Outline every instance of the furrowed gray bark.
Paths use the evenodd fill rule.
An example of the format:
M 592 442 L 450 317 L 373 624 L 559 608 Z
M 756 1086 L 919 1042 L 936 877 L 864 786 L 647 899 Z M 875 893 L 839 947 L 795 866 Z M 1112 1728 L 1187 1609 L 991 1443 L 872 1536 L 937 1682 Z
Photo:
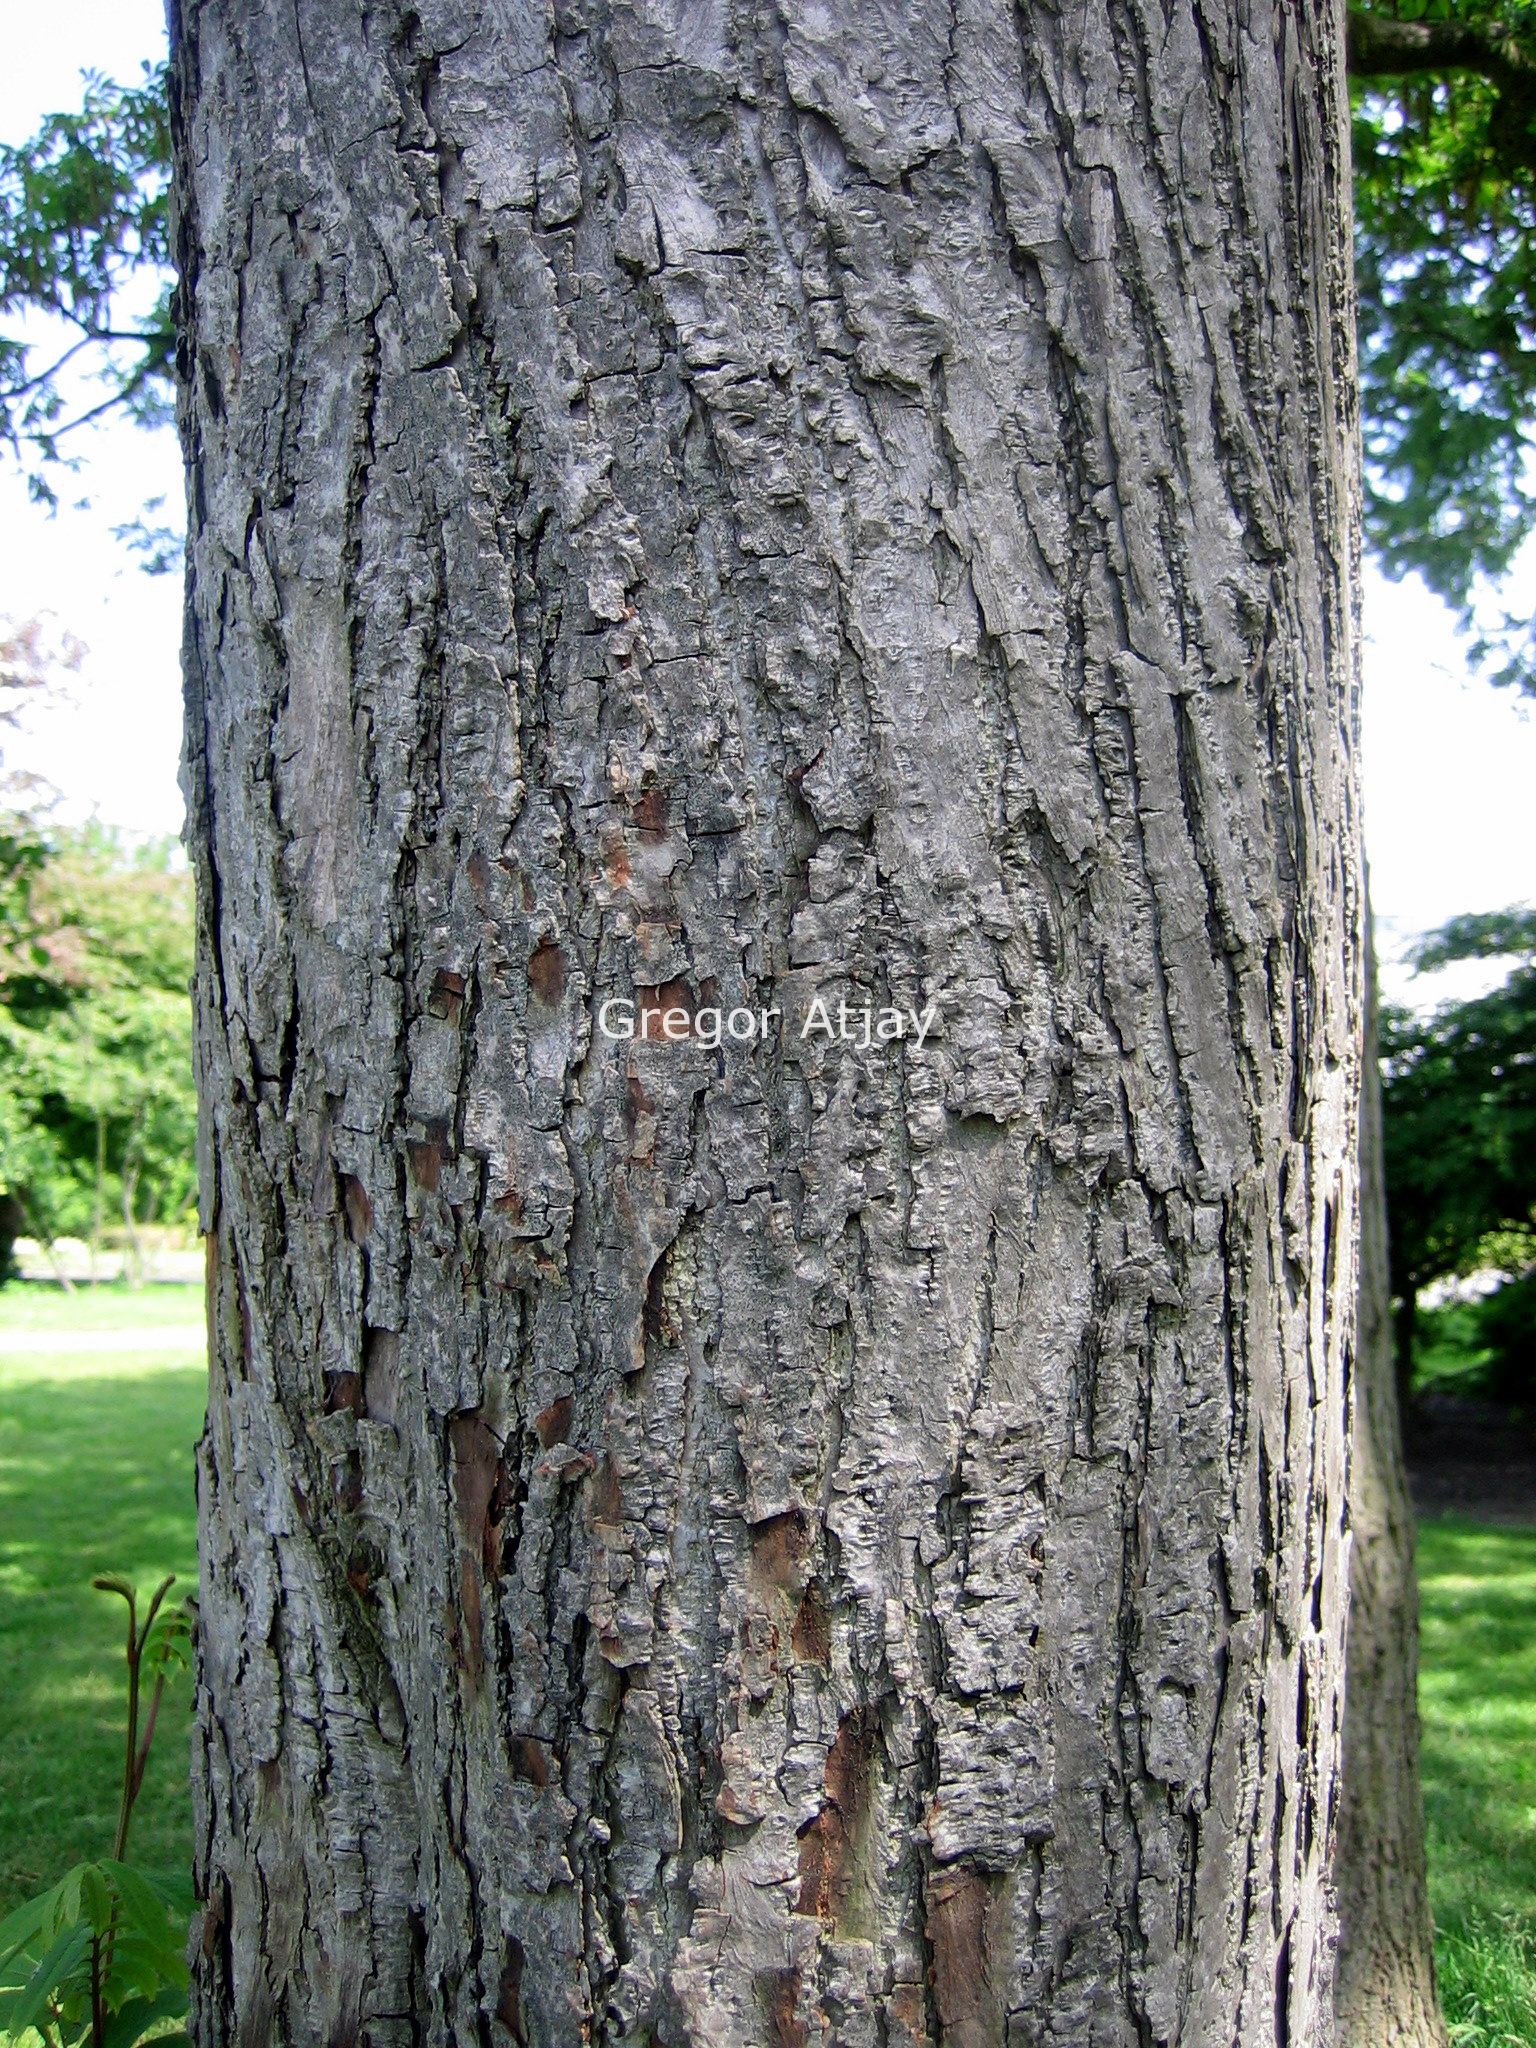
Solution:
M 203 1453 L 197 2040 L 742 2048 L 1327 2043 L 1333 2026 L 1331 1859 L 1338 1763 L 1360 986 L 1350 587 L 1351 395 L 1342 19 L 1315 0 L 740 4 L 183 0 L 173 26 L 190 537 L 187 777 L 203 921 L 198 993 L 214 1363 Z M 812 1000 L 937 1012 L 932 1036 L 865 1048 L 801 1032 Z M 605 1039 L 597 1006 L 619 996 L 686 1013 L 681 1043 Z M 783 1011 L 766 1043 L 705 1047 L 714 1004 Z
M 1444 2048 L 1447 2036 L 1437 2000 L 1425 1854 L 1416 1693 L 1418 1608 L 1414 1564 L 1414 1522 L 1404 1463 L 1393 1346 L 1380 1083 L 1376 1054 L 1374 966 L 1368 961 L 1366 1047 L 1360 1138 L 1361 1209 L 1355 1398 L 1350 1464 L 1350 1597 L 1337 1872 L 1340 1915 L 1337 1997 L 1341 2048 Z

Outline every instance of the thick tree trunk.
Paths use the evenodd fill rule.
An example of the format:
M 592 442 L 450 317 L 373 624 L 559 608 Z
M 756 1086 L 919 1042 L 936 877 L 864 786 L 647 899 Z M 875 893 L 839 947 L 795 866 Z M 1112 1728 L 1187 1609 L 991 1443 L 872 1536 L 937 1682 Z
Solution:
M 1446 2036 L 1436 1994 L 1423 1827 L 1417 1706 L 1417 1614 L 1413 1517 L 1404 1464 L 1393 1347 L 1380 1081 L 1376 1057 L 1374 965 L 1369 970 L 1360 1150 L 1361 1215 L 1355 1404 L 1350 1462 L 1351 1584 L 1337 1869 L 1340 1912 L 1338 1983 L 1340 2048 L 1444 2048 Z
M 191 530 L 187 774 L 203 919 L 199 996 L 215 1363 L 202 1466 L 198 2040 L 754 2048 L 1327 2043 L 1333 2009 L 1330 1865 L 1337 1771 L 1360 968 L 1353 750 L 1347 202 L 1340 19 L 1316 0 L 1076 0 L 1069 5 L 470 0 L 197 0 L 173 24 Z M 816 1003 L 903 1014 L 884 1045 L 823 1034 Z M 605 1036 L 618 999 L 681 1015 L 681 1038 Z M 781 1013 L 715 1049 L 712 1009 Z

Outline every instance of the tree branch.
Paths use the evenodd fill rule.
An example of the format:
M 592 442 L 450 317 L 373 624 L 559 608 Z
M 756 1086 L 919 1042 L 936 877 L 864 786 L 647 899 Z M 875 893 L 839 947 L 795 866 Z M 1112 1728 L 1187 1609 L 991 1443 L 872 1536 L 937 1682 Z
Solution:
M 1467 24 L 1458 22 L 1403 21 L 1351 9 L 1348 14 L 1348 62 L 1350 73 L 1357 78 L 1394 77 L 1459 70 L 1475 71 L 1501 85 L 1530 77 L 1530 67 L 1513 58 L 1507 43 Z

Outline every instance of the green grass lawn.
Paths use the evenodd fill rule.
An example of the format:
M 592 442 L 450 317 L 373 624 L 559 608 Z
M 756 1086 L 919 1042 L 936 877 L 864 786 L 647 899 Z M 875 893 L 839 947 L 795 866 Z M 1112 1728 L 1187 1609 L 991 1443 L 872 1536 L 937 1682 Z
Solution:
M 1452 1517 L 1425 1522 L 1418 1541 L 1422 1618 L 1420 1699 L 1430 1878 L 1442 1999 L 1459 2048 L 1536 2048 L 1536 1530 L 1493 1529 Z
M 194 1285 L 158 1283 L 132 1288 L 120 1282 L 105 1282 L 93 1286 L 77 1284 L 71 1293 L 54 1282 L 14 1282 L 0 1288 L 0 1332 L 31 1330 L 50 1332 L 65 1331 L 144 1330 L 200 1324 L 204 1316 L 203 1289 Z
M 80 1860 L 110 1852 L 121 1779 L 124 1714 L 123 1602 L 89 1588 L 93 1573 L 119 1569 L 147 1591 L 168 1570 L 179 1574 L 176 1592 L 194 1590 L 196 1569 L 192 1447 L 199 1432 L 206 1385 L 205 1368 L 184 1350 L 165 1354 L 46 1356 L 0 1353 L 0 1895 L 0 1914 Z M 190 1846 L 189 1747 L 190 1680 L 183 1674 L 167 1697 L 129 1848 L 133 1859 L 148 1867 L 187 1866 Z M 0 1289 L 0 1327 L 10 1323 L 31 1289 Z M 89 1328 L 125 1327 L 123 1309 L 102 1317 L 105 1302 L 91 1298 Z M 199 1309 L 198 1290 L 180 1289 L 180 1306 L 169 1322 Z

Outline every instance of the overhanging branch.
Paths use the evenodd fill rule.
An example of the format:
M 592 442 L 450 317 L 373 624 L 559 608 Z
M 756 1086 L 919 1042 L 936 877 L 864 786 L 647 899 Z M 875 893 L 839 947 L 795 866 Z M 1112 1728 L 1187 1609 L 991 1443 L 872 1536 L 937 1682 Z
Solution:
M 1358 78 L 1397 77 L 1471 69 L 1502 86 L 1519 80 L 1529 92 L 1533 71 L 1506 42 L 1464 22 L 1404 21 L 1351 9 L 1348 15 L 1348 57 L 1350 73 Z

